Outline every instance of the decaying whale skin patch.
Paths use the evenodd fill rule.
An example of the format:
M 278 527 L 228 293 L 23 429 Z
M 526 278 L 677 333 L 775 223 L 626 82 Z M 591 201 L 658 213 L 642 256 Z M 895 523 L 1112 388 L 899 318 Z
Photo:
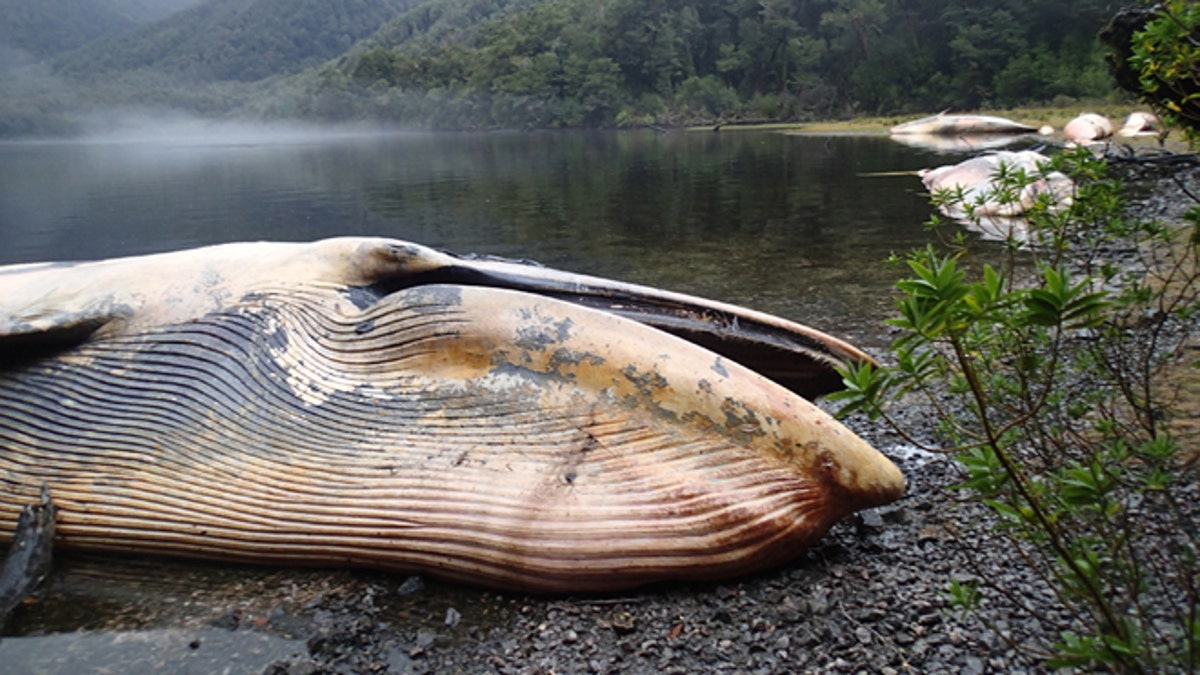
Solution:
M 895 500 L 904 492 L 904 479 L 891 462 L 807 400 L 728 359 L 638 322 L 562 301 L 511 290 L 448 284 L 424 285 L 387 292 L 363 308 L 348 300 L 343 283 L 281 284 L 273 279 L 197 315 L 150 326 L 136 316 L 55 355 L 0 366 L 0 533 L 10 533 L 18 511 L 48 485 L 58 508 L 57 544 L 67 548 L 139 552 L 281 564 L 364 566 L 418 572 L 477 585 L 549 592 L 612 591 L 667 579 L 722 579 L 762 570 L 794 558 L 846 513 Z

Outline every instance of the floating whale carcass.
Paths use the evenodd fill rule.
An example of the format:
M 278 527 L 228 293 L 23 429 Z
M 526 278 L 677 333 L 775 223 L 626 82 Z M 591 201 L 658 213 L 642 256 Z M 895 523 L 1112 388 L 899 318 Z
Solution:
M 1074 182 L 1063 173 L 1046 169 L 1049 158 L 1035 151 L 998 151 L 970 158 L 959 163 L 923 170 L 917 173 L 930 194 L 953 198 L 939 200 L 939 209 L 945 215 L 977 231 L 986 238 L 995 239 L 1015 238 L 1023 242 L 1028 237 L 1023 216 L 1037 204 L 1045 201 L 1052 212 L 1069 207 L 1074 200 Z M 1022 172 L 1027 179 L 1015 193 L 1006 189 L 1002 176 Z
M 994 134 L 1022 134 L 1036 132 L 1036 128 L 997 116 L 979 115 L 948 115 L 943 113 L 922 118 L 897 125 L 890 129 L 891 135 L 923 135 L 962 136 Z
M 513 262 L 462 258 L 409 243 L 382 239 L 341 238 L 306 244 L 248 243 L 89 263 L 0 267 L 0 536 L 11 537 L 20 512 L 47 490 L 57 511 L 55 547 L 283 564 L 371 567 L 421 573 L 482 586 L 550 592 L 610 591 L 668 579 L 723 579 L 776 566 L 799 555 L 843 515 L 900 498 L 905 480 L 891 461 L 807 400 L 838 385 L 830 364 L 868 360 L 863 352 L 818 331 L 752 310 L 679 294 Z

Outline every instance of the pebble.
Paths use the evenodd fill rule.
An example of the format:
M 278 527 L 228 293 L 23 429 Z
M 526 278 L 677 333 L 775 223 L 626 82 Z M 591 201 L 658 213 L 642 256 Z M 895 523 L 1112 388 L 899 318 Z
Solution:
M 397 595 L 408 595 L 422 591 L 426 587 L 420 576 L 411 576 L 404 580 L 396 590 Z

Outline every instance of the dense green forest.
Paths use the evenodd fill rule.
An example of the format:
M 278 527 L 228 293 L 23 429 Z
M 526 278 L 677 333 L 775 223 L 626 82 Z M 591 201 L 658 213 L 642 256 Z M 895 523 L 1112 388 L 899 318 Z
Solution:
M 937 0 L 552 0 L 513 8 L 498 0 L 465 3 L 444 0 L 425 4 L 389 25 L 390 39 L 323 69 L 308 87 L 303 110 L 330 119 L 374 118 L 436 126 L 537 127 L 684 123 L 705 120 L 793 120 L 1051 102 L 1056 98 L 1096 98 L 1110 95 L 1112 86 L 1096 36 L 1112 15 L 1113 4 L 1098 0 L 996 0 L 969 2 Z M 442 30 L 437 41 L 420 39 L 434 27 Z M 439 14 L 459 19 L 449 28 Z M 484 18 L 477 22 L 461 21 L 463 16 Z
M 125 34 L 106 38 L 58 59 L 57 66 L 62 74 L 82 78 L 148 69 L 188 82 L 253 82 L 284 73 L 296 73 L 342 54 L 411 4 L 411 0 L 208 0 L 176 15 L 172 20 L 147 25 Z
M 0 0 L 20 22 L 0 33 L 0 92 L 0 136 L 65 131 L 86 111 L 136 107 L 216 116 L 346 122 L 365 121 L 429 128 L 505 128 L 656 125 L 754 120 L 802 121 L 865 114 L 894 114 L 1100 99 L 1116 96 L 1097 35 L 1118 7 L 1101 0 L 172 0 L 170 16 L 149 17 L 136 10 L 148 0 Z
M 201 0 L 92 0 L 88 2 L 77 0 L 0 0 L 0 14 L 4 19 L 0 26 L 0 49 L 20 50 L 37 57 L 46 57 L 81 47 L 101 37 L 122 33 L 142 24 L 159 20 Z

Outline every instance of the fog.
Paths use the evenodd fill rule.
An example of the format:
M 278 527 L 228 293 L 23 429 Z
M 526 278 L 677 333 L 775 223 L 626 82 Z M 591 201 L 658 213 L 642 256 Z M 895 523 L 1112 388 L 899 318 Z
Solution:
M 120 108 L 95 111 L 79 115 L 77 120 L 81 133 L 73 142 L 171 146 L 247 146 L 309 144 L 370 137 L 386 134 L 413 133 L 374 124 L 327 125 L 297 122 L 212 119 L 177 110 Z
M 17 108 L 23 102 L 35 105 L 39 102 L 53 100 L 67 100 L 72 98 L 71 89 L 59 78 L 53 75 L 50 68 L 25 51 L 0 44 L 0 90 L 3 94 L 0 98 L 0 108 Z

